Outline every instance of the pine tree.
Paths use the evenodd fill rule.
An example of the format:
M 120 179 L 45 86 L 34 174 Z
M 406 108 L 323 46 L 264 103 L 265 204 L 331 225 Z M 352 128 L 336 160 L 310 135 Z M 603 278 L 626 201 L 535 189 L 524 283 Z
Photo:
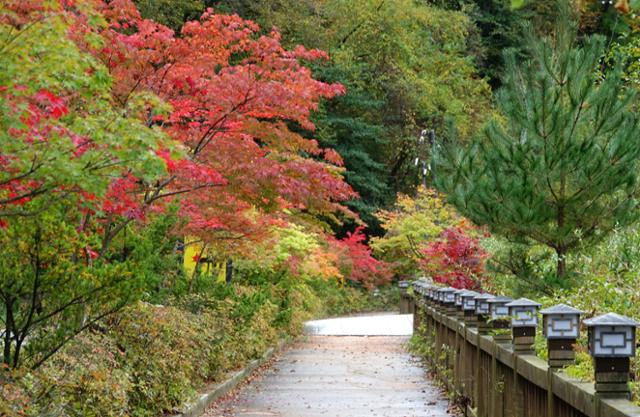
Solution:
M 640 118 L 632 109 L 634 94 L 624 86 L 621 66 L 603 69 L 600 60 L 605 51 L 606 43 L 603 37 L 593 36 L 577 41 L 576 28 L 567 11 L 561 11 L 555 31 L 544 38 L 537 37 L 531 27 L 525 28 L 528 61 L 518 62 L 514 53 L 505 53 L 506 70 L 503 87 L 496 95 L 496 101 L 504 116 L 503 120 L 490 122 L 481 135 L 468 149 L 441 149 L 434 162 L 440 172 L 437 186 L 447 192 L 451 201 L 463 214 L 479 224 L 486 225 L 495 233 L 511 238 L 546 245 L 557 253 L 557 276 L 566 277 L 566 256 L 583 243 L 591 243 L 603 237 L 614 228 L 627 225 L 639 219 Z

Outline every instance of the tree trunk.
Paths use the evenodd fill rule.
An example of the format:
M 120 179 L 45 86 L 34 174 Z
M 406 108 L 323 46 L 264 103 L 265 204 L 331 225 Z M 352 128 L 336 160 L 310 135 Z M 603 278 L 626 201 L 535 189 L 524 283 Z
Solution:
M 566 249 L 562 247 L 563 248 L 558 248 L 556 249 L 556 253 L 558 258 L 557 263 L 557 277 L 560 278 L 564 278 L 566 275 Z
M 566 254 L 567 250 L 563 242 L 555 248 L 558 259 L 557 262 L 557 277 L 561 279 L 565 277 L 566 273 Z M 564 203 L 559 204 L 557 214 L 557 227 L 560 234 L 560 241 L 562 241 L 564 232 L 565 222 L 565 216 Z M 561 179 L 561 183 L 560 192 L 561 198 L 564 198 L 565 188 L 565 177 L 562 173 Z
M 233 263 L 232 259 L 228 259 L 226 263 L 225 280 L 227 284 L 231 283 L 233 276 Z
M 17 341 L 16 339 L 16 344 L 14 349 L 13 360 L 13 367 L 17 369 L 19 364 L 21 349 L 23 341 L 23 340 L 18 339 Z
M 6 320 L 4 340 L 3 363 L 10 366 L 11 360 L 11 339 L 13 331 L 12 324 L 12 320 L 9 319 L 12 315 L 12 304 L 11 300 L 7 300 L 5 304 L 6 304 Z

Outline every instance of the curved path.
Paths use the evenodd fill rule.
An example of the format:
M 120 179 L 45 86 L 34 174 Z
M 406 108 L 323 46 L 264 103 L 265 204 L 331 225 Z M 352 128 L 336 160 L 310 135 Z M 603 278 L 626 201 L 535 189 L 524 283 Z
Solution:
M 266 372 L 233 396 L 215 405 L 205 413 L 206 417 L 262 417 L 266 416 L 291 417 L 447 417 L 447 403 L 426 376 L 419 363 L 406 352 L 404 346 L 411 332 L 411 315 L 375 315 L 308 322 L 305 328 L 308 335 L 278 358 Z

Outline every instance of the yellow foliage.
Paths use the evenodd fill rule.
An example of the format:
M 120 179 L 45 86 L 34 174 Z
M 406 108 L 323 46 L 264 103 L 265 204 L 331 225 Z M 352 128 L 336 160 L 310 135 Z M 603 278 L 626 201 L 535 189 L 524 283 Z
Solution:
M 437 238 L 443 230 L 454 225 L 462 225 L 465 220 L 455 212 L 435 190 L 420 187 L 415 197 L 399 194 L 394 209 L 381 211 L 377 215 L 386 231 L 385 236 L 371 239 L 371 246 L 376 253 L 393 265 L 394 271 L 397 275 L 411 275 L 418 272 L 418 261 L 420 257 L 418 247 L 422 244 Z
M 218 262 L 213 262 L 215 255 L 213 250 L 209 249 L 206 245 L 191 237 L 187 237 L 184 242 L 184 255 L 183 266 L 187 276 L 193 276 L 194 273 L 197 267 L 200 268 L 198 272 L 208 276 L 216 276 L 218 282 L 225 282 L 226 263 L 219 259 Z

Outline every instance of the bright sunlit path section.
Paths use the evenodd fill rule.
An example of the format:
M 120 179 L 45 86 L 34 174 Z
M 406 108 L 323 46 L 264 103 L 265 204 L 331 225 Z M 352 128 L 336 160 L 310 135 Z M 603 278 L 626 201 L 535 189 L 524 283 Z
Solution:
M 373 315 L 348 317 L 319 320 L 306 322 L 304 330 L 306 335 L 345 336 L 408 336 L 413 334 L 413 315 L 409 314 L 400 315 L 398 314 L 375 314 Z

